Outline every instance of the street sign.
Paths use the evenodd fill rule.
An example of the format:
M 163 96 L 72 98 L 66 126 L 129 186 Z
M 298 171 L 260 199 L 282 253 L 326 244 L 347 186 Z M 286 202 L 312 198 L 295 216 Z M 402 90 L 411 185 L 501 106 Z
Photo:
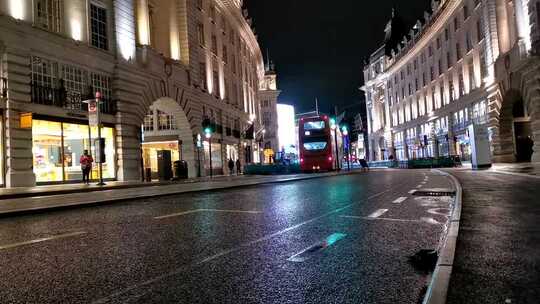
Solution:
M 98 121 L 98 117 L 97 112 L 91 113 L 93 112 L 89 112 L 89 125 L 92 127 L 97 127 L 99 122 Z
M 32 113 L 21 113 L 20 116 L 20 128 L 23 129 L 32 129 Z

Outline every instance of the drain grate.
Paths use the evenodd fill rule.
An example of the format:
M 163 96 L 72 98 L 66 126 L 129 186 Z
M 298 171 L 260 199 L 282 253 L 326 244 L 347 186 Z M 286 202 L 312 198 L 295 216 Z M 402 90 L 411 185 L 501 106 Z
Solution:
M 435 188 L 437 189 L 426 189 L 418 190 L 413 193 L 414 196 L 423 196 L 432 197 L 451 196 L 455 196 L 455 191 L 451 189 Z

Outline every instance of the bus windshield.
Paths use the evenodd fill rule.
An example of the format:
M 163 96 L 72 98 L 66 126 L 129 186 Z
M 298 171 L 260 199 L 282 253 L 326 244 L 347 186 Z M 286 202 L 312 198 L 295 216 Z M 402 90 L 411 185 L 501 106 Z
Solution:
M 323 150 L 326 148 L 327 144 L 327 142 L 310 142 L 308 143 L 304 143 L 304 149 L 310 151 L 318 151 Z
M 309 122 L 305 122 L 304 125 L 304 130 L 308 131 L 311 130 L 321 130 L 325 128 L 325 121 L 311 121 Z

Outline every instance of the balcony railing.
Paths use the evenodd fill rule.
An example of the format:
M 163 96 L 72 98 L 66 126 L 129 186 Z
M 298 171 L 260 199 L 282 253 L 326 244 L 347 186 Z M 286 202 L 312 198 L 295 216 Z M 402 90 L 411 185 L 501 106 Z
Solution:
M 83 94 L 79 92 L 69 91 L 62 87 L 56 88 L 47 87 L 32 83 L 31 86 L 31 103 L 58 107 L 70 110 L 84 111 L 88 110 L 87 104 L 82 101 L 87 99 L 91 99 L 91 94 Z M 105 114 L 115 114 L 116 110 L 115 103 L 111 100 L 107 98 L 101 98 L 100 111 Z M 89 90 L 89 92 L 93 92 L 93 90 Z

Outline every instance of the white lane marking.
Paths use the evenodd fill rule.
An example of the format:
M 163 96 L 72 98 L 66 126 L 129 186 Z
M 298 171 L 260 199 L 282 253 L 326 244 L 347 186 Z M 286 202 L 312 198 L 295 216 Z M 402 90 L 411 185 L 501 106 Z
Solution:
M 76 232 L 57 235 L 27 241 L 10 244 L 0 246 L 0 250 L 9 249 L 27 245 L 30 245 L 47 241 L 55 240 L 65 238 L 77 236 L 82 235 L 88 233 L 84 231 L 79 231 L 81 232 Z
M 449 216 L 450 216 L 450 209 L 446 208 L 434 208 L 427 210 L 428 213 L 436 215 Z
M 414 189 L 412 190 L 411 190 L 407 193 L 412 194 L 413 194 L 418 190 Z
M 407 201 L 407 197 L 400 197 L 393 201 L 394 204 L 399 204 L 405 201 L 406 199 Z
M 370 217 L 352 216 L 343 215 L 339 217 L 347 218 L 356 219 L 373 221 L 376 220 L 390 221 L 401 222 L 417 222 L 415 223 L 422 222 L 418 220 L 402 219 L 388 218 L 380 217 L 374 218 Z
M 415 188 L 419 188 L 417 189 L 422 188 L 423 185 L 419 185 Z
M 154 217 L 156 220 L 169 218 L 182 216 L 195 213 L 205 212 L 209 212 L 230 213 L 240 213 L 255 214 L 259 214 L 263 212 L 259 211 L 239 210 L 231 210 L 211 209 L 194 209 L 196 210 L 191 210 L 183 212 L 176 213 L 160 216 Z
M 422 184 L 423 185 L 424 185 L 428 182 L 424 181 L 420 183 Z
M 338 241 L 346 237 L 346 234 L 340 233 L 334 233 L 326 238 L 324 241 L 313 244 L 288 258 L 287 260 L 291 262 L 303 262 L 311 258 L 310 256 L 301 256 L 308 252 L 314 252 L 326 249 L 334 244 Z
M 379 217 L 388 211 L 388 209 L 380 209 L 376 211 L 368 216 L 370 218 L 377 218 Z
M 303 226 L 347 209 L 358 203 L 357 201 L 356 203 L 352 203 L 319 216 L 292 226 L 255 240 L 246 242 L 230 249 L 224 250 L 216 254 L 197 262 L 178 267 L 172 271 L 155 277 L 134 285 L 92 302 L 92 304 L 100 304 L 109 302 L 115 298 L 142 287 L 179 274 L 183 274 L 187 268 L 203 264 L 224 256 L 241 250 L 245 248 L 268 240 Z M 368 201 L 391 191 L 392 187 L 386 190 L 373 195 L 361 201 Z
M 444 225 L 444 223 L 441 223 L 432 218 L 429 218 L 423 217 L 419 220 L 407 219 L 385 218 L 385 217 L 372 218 L 368 217 L 354 216 L 342 215 L 339 217 L 346 218 L 374 221 L 378 220 L 387 221 L 400 222 L 421 223 L 426 223 L 434 225 Z

